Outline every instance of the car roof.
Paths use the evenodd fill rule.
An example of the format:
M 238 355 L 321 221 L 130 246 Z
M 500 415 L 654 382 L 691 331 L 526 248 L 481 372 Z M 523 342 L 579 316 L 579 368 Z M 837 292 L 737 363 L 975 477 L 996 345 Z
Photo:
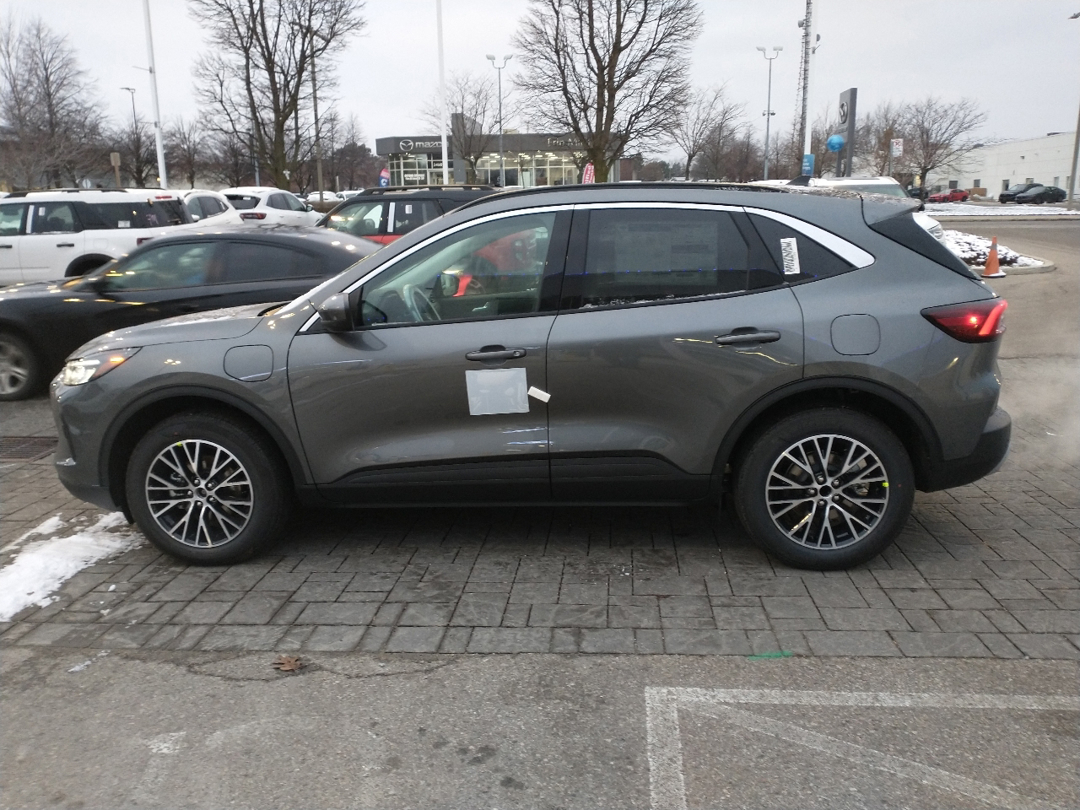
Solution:
M 365 188 L 357 196 L 367 197 L 372 196 L 426 196 L 469 200 L 498 191 L 496 187 L 485 185 L 431 185 L 427 186 L 393 186 Z
M 53 189 L 13 192 L 3 199 L 30 199 L 40 201 L 53 201 L 83 198 L 83 201 L 96 202 L 128 202 L 137 201 L 140 197 L 146 199 L 154 198 L 159 200 L 182 199 L 182 193 L 167 189 L 98 189 L 65 188 L 61 189 Z
M 166 242 L 217 241 L 265 241 L 291 244 L 295 246 L 307 246 L 326 251 L 349 250 L 356 251 L 358 255 L 368 255 L 381 247 L 377 243 L 345 233 L 312 226 L 230 224 L 219 226 L 211 225 L 204 230 L 195 229 L 165 234 L 154 239 L 145 245 L 156 245 Z

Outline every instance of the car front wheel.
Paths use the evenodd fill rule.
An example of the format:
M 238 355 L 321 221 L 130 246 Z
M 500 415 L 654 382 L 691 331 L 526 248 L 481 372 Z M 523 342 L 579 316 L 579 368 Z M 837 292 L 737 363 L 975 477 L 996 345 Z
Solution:
M 137 524 L 151 542 L 166 553 L 197 564 L 228 564 L 246 559 L 276 540 L 287 518 L 291 502 L 288 475 L 276 451 L 267 438 L 243 422 L 221 414 L 193 412 L 170 417 L 149 430 L 134 448 L 126 475 L 127 501 Z
M 871 559 L 891 543 L 903 527 L 913 505 L 914 477 L 910 459 L 902 443 L 880 421 L 859 412 L 831 407 L 790 415 L 762 432 L 739 463 L 736 478 L 736 510 L 745 528 L 764 549 L 795 567 L 820 570 L 850 567 Z

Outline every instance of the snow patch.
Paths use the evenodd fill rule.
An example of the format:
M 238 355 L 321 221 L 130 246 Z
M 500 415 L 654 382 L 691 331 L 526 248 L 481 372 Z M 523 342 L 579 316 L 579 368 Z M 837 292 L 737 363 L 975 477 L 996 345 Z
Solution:
M 924 211 L 935 216 L 1030 216 L 1034 217 L 1052 215 L 1080 216 L 1080 212 L 1059 206 L 1047 205 L 1009 205 L 991 206 L 975 205 L 959 203 L 932 203 L 926 202 Z
M 943 243 L 954 253 L 970 266 L 984 267 L 988 256 L 991 245 L 991 239 L 955 230 L 944 230 L 942 238 Z M 1000 244 L 998 244 L 998 257 L 1000 265 L 1008 267 L 1027 266 L 1040 266 L 1041 262 L 1030 257 L 1024 256 Z
M 6 621 L 30 605 L 45 606 L 56 600 L 51 594 L 79 571 L 102 560 L 141 545 L 142 539 L 137 533 L 113 533 L 108 530 L 127 523 L 121 513 L 115 512 L 102 516 L 90 527 L 70 536 L 52 538 L 31 543 L 21 550 L 9 564 L 0 569 L 0 621 Z
M 62 520 L 59 515 L 54 515 L 35 527 L 26 532 L 14 541 L 3 548 L 6 550 L 14 548 L 30 537 L 37 535 L 48 535 L 54 533 L 65 525 L 65 521 Z

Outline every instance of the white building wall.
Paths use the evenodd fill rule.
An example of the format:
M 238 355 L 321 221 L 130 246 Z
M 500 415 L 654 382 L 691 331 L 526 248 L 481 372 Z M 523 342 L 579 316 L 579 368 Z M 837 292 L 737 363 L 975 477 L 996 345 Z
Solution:
M 1044 137 L 1010 141 L 979 147 L 968 156 L 960 170 L 948 169 L 929 174 L 927 181 L 929 187 L 949 188 L 953 180 L 958 188 L 969 189 L 979 184 L 988 189 L 989 196 L 995 196 L 1006 187 L 1015 183 L 1034 182 L 1055 186 L 1068 190 L 1075 132 L 1052 134 Z

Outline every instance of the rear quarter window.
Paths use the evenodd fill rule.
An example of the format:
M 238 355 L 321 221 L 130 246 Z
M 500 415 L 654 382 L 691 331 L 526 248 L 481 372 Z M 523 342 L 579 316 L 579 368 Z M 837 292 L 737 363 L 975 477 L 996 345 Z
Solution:
M 776 264 L 781 269 L 785 282 L 801 282 L 834 276 L 853 270 L 854 266 L 807 236 L 780 222 L 762 216 L 751 214 L 749 218 Z

